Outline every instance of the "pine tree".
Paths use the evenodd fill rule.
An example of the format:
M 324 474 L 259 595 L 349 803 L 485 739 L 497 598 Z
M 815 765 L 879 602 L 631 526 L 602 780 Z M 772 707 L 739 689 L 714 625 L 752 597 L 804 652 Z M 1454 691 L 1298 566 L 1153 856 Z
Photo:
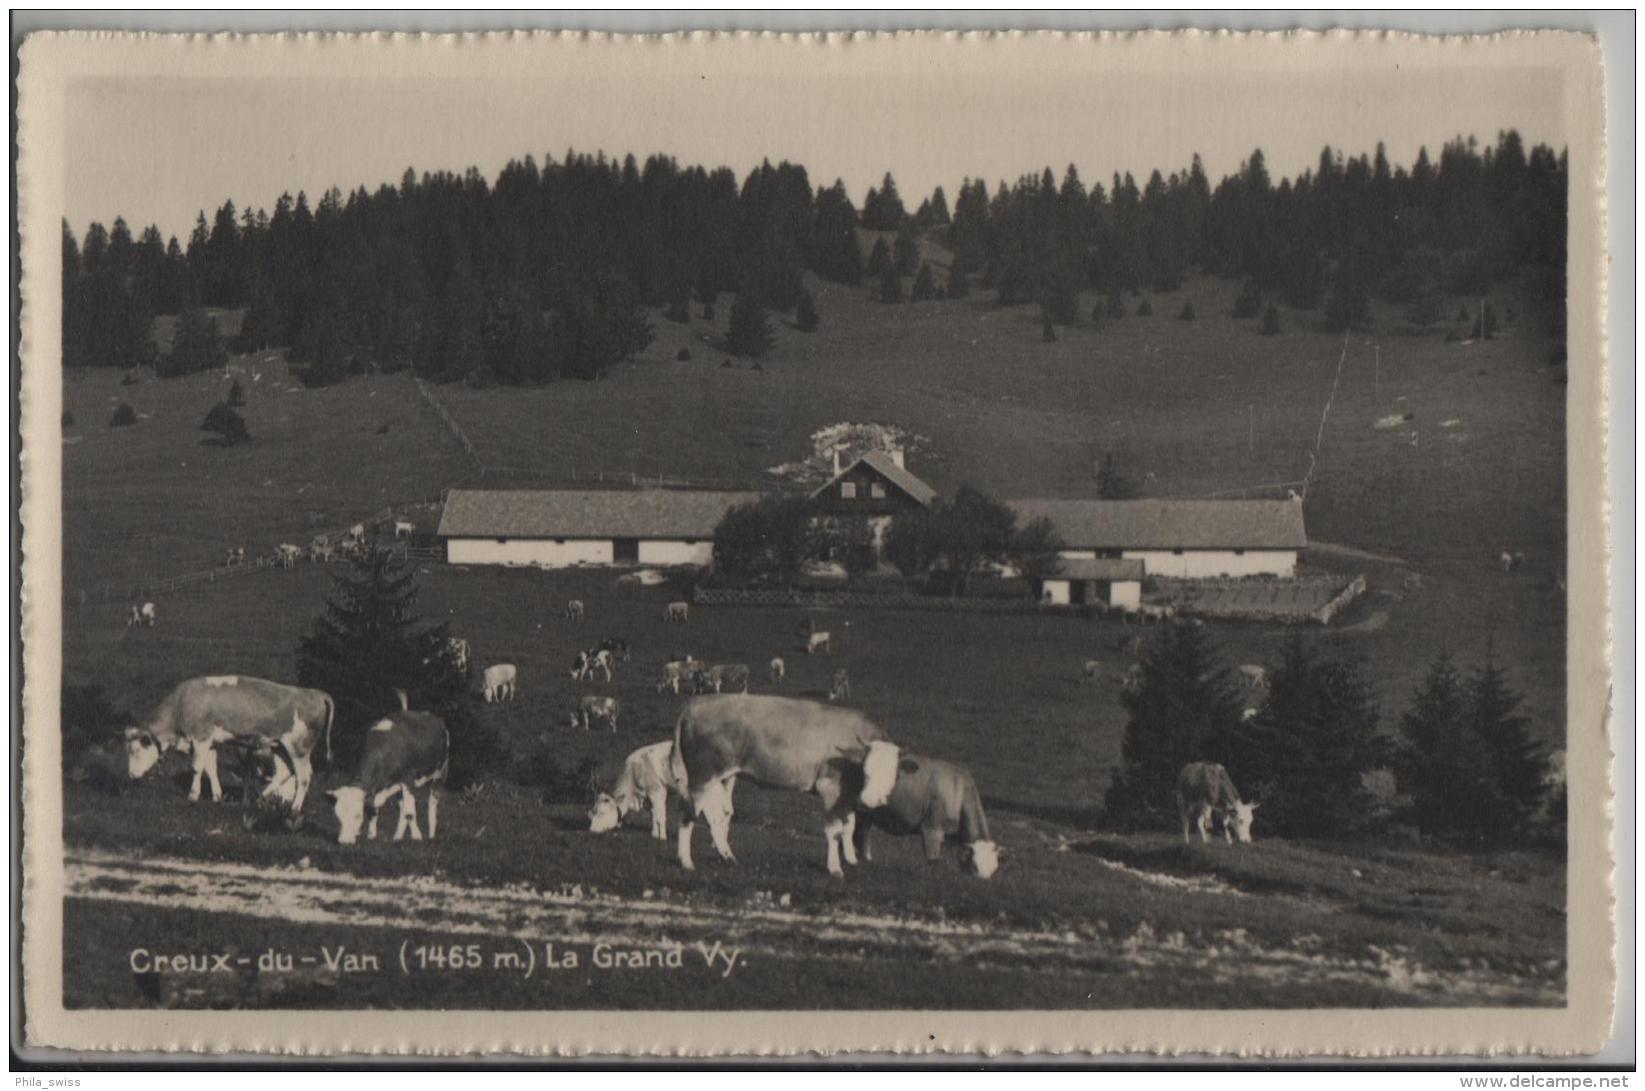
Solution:
M 904 294 L 901 278 L 893 267 L 888 266 L 882 273 L 880 278 L 879 301 L 883 304 L 898 304 L 904 302 Z
M 936 298 L 937 288 L 933 272 L 929 263 L 922 263 L 911 290 L 909 302 L 916 303 L 930 302 Z
M 1108 295 L 1107 310 L 1107 317 L 1111 319 L 1120 319 L 1126 317 L 1127 313 L 1121 294 L 1117 291 L 1113 291 Z
M 203 311 L 196 308 L 184 312 L 179 318 L 170 353 L 158 363 L 158 373 L 163 377 L 177 377 L 224 366 L 227 360 L 227 354 L 214 319 Z
M 232 384 L 228 396 L 226 404 L 232 408 L 239 408 L 245 406 L 245 399 L 243 386 L 237 378 Z
M 891 259 L 890 250 L 886 243 L 884 237 L 879 237 L 870 252 L 866 267 L 867 274 L 872 277 L 881 277 L 891 266 Z
M 1263 311 L 1263 302 L 1261 290 L 1254 280 L 1247 279 L 1234 303 L 1233 317 L 1237 319 L 1255 319 Z
M 920 263 L 920 249 L 911 222 L 905 221 L 896 234 L 893 250 L 893 265 L 900 276 L 912 276 Z
M 1191 301 L 1186 301 L 1177 316 L 1178 320 L 1185 321 L 1195 321 L 1196 315 Z
M 201 430 L 218 434 L 222 439 L 222 446 L 229 447 L 251 442 L 252 438 L 242 417 L 226 402 L 220 402 L 209 411 L 201 426 Z
M 728 347 L 733 354 L 746 357 L 759 357 L 765 355 L 774 345 L 774 336 L 763 304 L 755 292 L 746 289 L 737 295 L 732 304 L 728 337 Z
M 1202 628 L 1170 625 L 1151 643 L 1142 660 L 1140 685 L 1121 696 L 1128 715 L 1121 751 L 1121 762 L 1105 796 L 1105 813 L 1110 823 L 1145 828 L 1170 828 L 1176 823 L 1175 780 L 1183 765 L 1208 758 L 1207 743 L 1213 738 L 1223 736 L 1237 721 L 1237 707 L 1227 688 L 1226 671 L 1217 664 L 1214 652 Z M 1236 784 L 1241 784 L 1239 769 L 1230 768 Z
M 1151 317 L 1153 313 L 1152 305 L 1145 297 L 1139 304 L 1135 312 L 1136 317 Z
M 1234 724 L 1212 747 L 1247 795 L 1264 800 L 1263 818 L 1277 831 L 1300 836 L 1335 836 L 1359 830 L 1372 808 L 1363 781 L 1367 774 L 1385 765 L 1392 755 L 1378 728 L 1378 713 L 1360 668 L 1351 661 L 1316 654 L 1300 636 L 1292 636 L 1283 648 L 1281 663 L 1270 673 L 1268 698 L 1255 719 Z
M 1450 656 L 1442 652 L 1432 663 L 1402 720 L 1404 743 L 1396 758 L 1395 771 L 1400 788 L 1411 800 L 1411 817 L 1424 832 L 1480 835 L 1488 831 L 1505 811 L 1493 770 L 1491 754 L 1472 727 L 1464 685 Z
M 820 320 L 813 295 L 808 291 L 804 291 L 801 296 L 796 309 L 795 327 L 802 332 L 814 332 L 819 328 Z
M 1467 684 L 1468 728 L 1474 732 L 1491 756 L 1500 800 L 1506 813 L 1500 830 L 1505 834 L 1524 832 L 1541 807 L 1548 767 L 1544 749 L 1532 736 L 1530 720 L 1519 711 L 1521 698 L 1509 688 L 1504 673 L 1489 652 L 1485 664 L 1474 671 Z
M 434 712 L 445 719 L 453 741 L 450 783 L 456 787 L 493 767 L 501 754 L 496 735 L 471 714 L 466 680 L 447 653 L 448 630 L 445 625 L 424 626 L 414 614 L 417 593 L 414 568 L 385 551 L 370 551 L 355 558 L 334 580 L 334 593 L 299 644 L 297 674 L 299 683 L 324 690 L 337 702 L 337 718 L 333 733 L 334 760 L 347 770 L 355 767 L 368 726 L 385 713 L 399 708 L 395 689 L 407 693 L 409 708 Z

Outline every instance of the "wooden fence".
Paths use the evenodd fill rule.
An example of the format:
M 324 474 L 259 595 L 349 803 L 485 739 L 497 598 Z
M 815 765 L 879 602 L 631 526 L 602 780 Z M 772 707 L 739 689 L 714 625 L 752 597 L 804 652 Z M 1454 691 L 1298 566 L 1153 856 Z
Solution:
M 1097 608 L 1087 605 L 1052 605 L 1028 598 L 986 598 L 862 592 L 716 588 L 699 587 L 693 589 L 692 602 L 704 605 L 764 606 L 809 609 L 851 608 L 917 610 L 956 613 L 1021 614 L 1088 618 L 1098 616 Z

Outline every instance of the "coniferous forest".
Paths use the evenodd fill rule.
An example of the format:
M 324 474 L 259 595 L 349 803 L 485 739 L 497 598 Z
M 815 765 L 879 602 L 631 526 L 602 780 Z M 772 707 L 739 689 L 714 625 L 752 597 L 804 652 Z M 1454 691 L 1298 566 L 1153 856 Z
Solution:
M 1192 272 L 1237 279 L 1336 330 L 1366 324 L 1371 298 L 1402 306 L 1408 322 L 1420 328 L 1440 319 L 1442 297 L 1470 296 L 1515 277 L 1563 316 L 1568 158 L 1507 131 L 1491 147 L 1458 137 L 1434 161 L 1423 148 L 1409 167 L 1391 165 L 1383 147 L 1351 158 L 1327 147 L 1312 170 L 1275 182 L 1259 150 L 1213 187 L 1197 156 L 1184 171 L 1086 184 L 1071 165 L 1059 181 L 1050 168 L 991 190 L 983 179 L 964 179 L 951 204 L 941 186 L 909 214 L 890 173 L 854 207 L 842 182 L 815 188 L 802 165 L 763 163 L 740 183 L 729 168 L 682 167 L 673 158 L 567 154 L 562 161 L 511 161 L 491 183 L 480 172 L 404 174 L 398 186 L 326 192 L 312 208 L 305 193 L 281 195 L 270 211 L 225 204 L 209 218 L 202 212 L 185 244 L 151 226 L 136 236 L 123 219 L 89 225 L 81 239 L 63 224 L 63 357 L 65 366 L 156 367 L 165 376 L 219 365 L 221 351 L 200 351 L 191 337 L 160 358 L 152 341 L 153 318 L 208 307 L 246 309 L 236 350 L 284 347 L 310 385 L 328 385 L 355 371 L 410 369 L 433 380 L 517 384 L 593 378 L 650 342 L 647 306 L 681 313 L 731 292 L 740 314 L 793 313 L 805 297 L 803 273 L 873 291 L 873 277 L 914 273 L 864 251 L 858 228 L 895 234 L 885 251 L 914 260 L 920 233 L 951 250 L 947 295 L 990 290 L 999 305 L 1039 303 L 1049 325 L 1080 320 L 1076 293 L 1171 292 Z

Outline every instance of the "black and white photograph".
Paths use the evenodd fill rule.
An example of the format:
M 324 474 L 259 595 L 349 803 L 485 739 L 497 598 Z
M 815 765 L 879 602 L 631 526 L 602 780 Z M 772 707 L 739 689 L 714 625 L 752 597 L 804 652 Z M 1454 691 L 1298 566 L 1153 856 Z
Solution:
M 407 1021 L 468 1012 L 471 1049 L 686 1046 L 690 1030 L 568 1032 L 577 1013 L 701 1013 L 719 1050 L 758 1034 L 768 1048 L 926 1048 L 864 1016 L 928 1013 L 933 1047 L 1322 1049 L 1381 1033 L 1367 1048 L 1596 1048 L 1609 1031 L 1612 981 L 1603 380 L 1599 51 L 1583 36 L 1197 35 L 1106 36 L 35 37 L 22 46 L 20 88 L 26 876 L 32 1038 L 41 1045 L 342 1051 L 399 1040 Z M 247 1013 L 291 1015 L 270 1038 Z

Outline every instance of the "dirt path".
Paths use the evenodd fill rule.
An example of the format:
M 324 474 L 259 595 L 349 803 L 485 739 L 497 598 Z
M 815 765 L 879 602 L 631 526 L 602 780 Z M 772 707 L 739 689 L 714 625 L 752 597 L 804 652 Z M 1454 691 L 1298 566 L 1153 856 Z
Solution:
M 790 910 L 759 894 L 744 905 L 728 908 L 703 905 L 675 898 L 588 895 L 576 887 L 548 893 L 523 887 L 477 888 L 428 877 L 370 878 L 306 868 L 259 867 L 162 857 L 139 858 L 90 848 L 73 848 L 66 857 L 66 897 L 96 902 L 240 915 L 289 924 L 361 926 L 400 930 L 437 927 L 441 932 L 589 944 L 680 945 L 731 938 L 749 957 L 795 961 L 891 959 L 912 966 L 933 961 L 1053 972 L 1207 974 L 1221 981 L 1244 979 L 1256 988 L 1281 982 L 1290 987 L 1356 985 L 1379 989 L 1410 1003 L 1559 1003 L 1560 996 L 1548 983 L 1484 971 L 1433 973 L 1388 951 L 1358 960 L 1309 951 L 1306 947 L 1266 948 L 1237 929 L 1195 943 L 1179 933 L 1157 935 L 1146 923 L 1122 938 L 1103 931 L 1035 930 L 998 925 L 839 911 L 822 914 Z
M 1328 542 L 1310 538 L 1306 544 L 1309 550 L 1346 556 L 1388 564 L 1409 567 L 1410 562 L 1400 557 L 1388 554 L 1381 554 L 1346 545 Z

